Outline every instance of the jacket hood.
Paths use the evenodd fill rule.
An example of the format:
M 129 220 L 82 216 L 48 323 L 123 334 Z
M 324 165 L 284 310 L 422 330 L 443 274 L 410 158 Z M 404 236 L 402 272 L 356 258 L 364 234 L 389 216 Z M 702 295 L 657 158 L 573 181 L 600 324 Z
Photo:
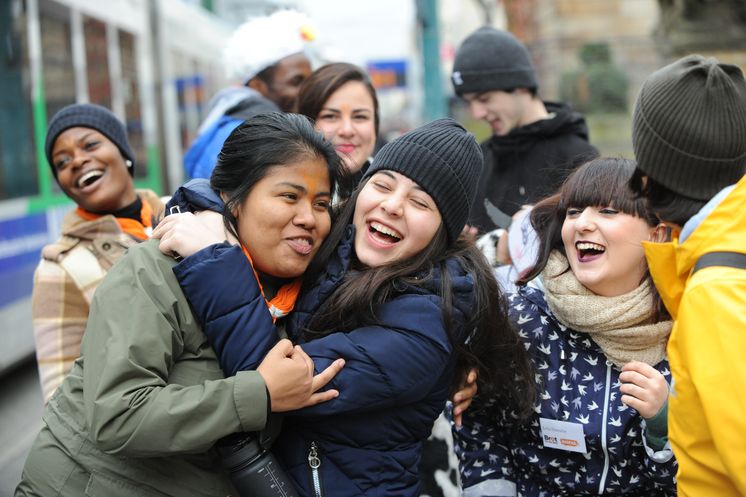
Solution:
M 224 207 L 224 203 L 219 194 L 210 185 L 209 180 L 201 178 L 191 180 L 177 189 L 166 206 L 166 212 L 171 213 L 171 208 L 178 207 L 181 212 L 194 212 L 206 210 L 222 213 Z
M 707 217 L 730 193 L 735 187 L 735 185 L 730 185 L 722 190 L 701 208 L 699 212 L 686 222 L 679 235 L 679 243 L 684 243 L 691 234 Z
M 555 116 L 540 120 L 513 130 L 505 136 L 492 135 L 489 142 L 500 147 L 519 145 L 525 142 L 529 142 L 561 135 L 575 135 L 587 142 L 589 134 L 585 118 L 579 113 L 573 110 L 569 104 L 558 102 L 544 102 L 547 111 Z
M 208 113 L 198 130 L 198 135 L 200 135 L 215 123 L 221 116 L 232 114 L 240 110 L 255 106 L 267 110 L 257 110 L 254 114 L 261 112 L 270 112 L 279 110 L 275 104 L 263 97 L 260 93 L 253 89 L 245 86 L 232 86 L 221 90 L 215 94 L 208 104 Z
M 259 114 L 274 112 L 280 112 L 279 107 L 271 101 L 257 93 L 242 100 L 232 107 L 226 110 L 225 114 L 230 117 L 243 120 L 246 120 Z
M 743 228 L 746 224 L 746 211 L 743 207 L 746 203 L 746 176 L 744 176 L 718 205 L 713 207 L 717 199 L 705 206 L 700 213 L 705 215 L 703 220 L 699 214 L 692 220 L 701 219 L 700 223 L 693 230 L 685 240 L 680 243 L 678 239 L 665 243 L 643 242 L 651 274 L 665 305 L 675 320 L 679 304 L 692 269 L 699 258 L 706 253 L 724 251 L 746 253 L 746 246 Z

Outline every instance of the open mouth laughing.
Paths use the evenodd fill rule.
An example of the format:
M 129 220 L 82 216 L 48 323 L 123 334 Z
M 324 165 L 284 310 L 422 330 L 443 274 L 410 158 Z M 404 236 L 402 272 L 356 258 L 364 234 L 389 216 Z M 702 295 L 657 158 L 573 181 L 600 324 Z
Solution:
M 380 243 L 387 245 L 392 245 L 399 242 L 404 236 L 392 228 L 377 222 L 370 222 L 368 225 L 369 232 L 374 239 Z
M 92 185 L 98 181 L 105 173 L 101 170 L 93 169 L 95 170 L 90 170 L 81 175 L 76 182 L 76 187 L 82 189 Z
M 589 262 L 601 256 L 607 250 L 603 245 L 592 242 L 584 241 L 579 241 L 575 243 L 578 256 L 578 260 L 581 262 Z

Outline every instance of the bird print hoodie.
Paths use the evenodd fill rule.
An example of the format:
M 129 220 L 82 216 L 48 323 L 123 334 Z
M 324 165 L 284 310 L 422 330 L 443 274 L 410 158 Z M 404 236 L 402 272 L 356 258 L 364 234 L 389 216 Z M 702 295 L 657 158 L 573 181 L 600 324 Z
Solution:
M 619 368 L 607 360 L 602 350 L 587 334 L 570 329 L 560 323 L 551 312 L 540 289 L 523 287 L 509 297 L 511 318 L 530 354 L 533 362 L 537 391 L 534 413 L 525 421 L 519 421 L 516 415 L 478 396 L 464 415 L 463 426 L 454 430 L 464 496 L 505 496 L 550 497 L 564 495 L 588 495 L 675 496 L 676 461 L 668 443 L 660 450 L 652 450 L 646 434 L 646 421 L 634 410 L 621 402 Z M 670 373 L 667 360 L 654 365 L 670 383 Z

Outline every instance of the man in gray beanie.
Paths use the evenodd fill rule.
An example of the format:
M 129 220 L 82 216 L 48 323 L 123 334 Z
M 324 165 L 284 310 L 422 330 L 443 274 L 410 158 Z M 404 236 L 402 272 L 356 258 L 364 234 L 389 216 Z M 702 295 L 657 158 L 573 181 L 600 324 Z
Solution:
M 555 191 L 574 168 L 597 155 L 597 151 L 588 141 L 588 129 L 583 117 L 564 103 L 543 102 L 538 95 L 538 83 L 529 53 L 525 46 L 509 32 L 486 26 L 478 29 L 466 38 L 457 50 L 451 77 L 455 93 L 466 100 L 473 118 L 487 121 L 494 135 L 482 144 L 485 167 L 469 218 L 472 231 L 487 232 L 478 243 L 489 259 L 495 248 L 494 242 L 510 222 L 510 217 L 517 213 L 524 205 L 531 204 Z M 502 263 L 510 263 L 506 250 L 498 260 Z
M 645 248 L 651 274 L 665 304 L 675 321 L 667 349 L 673 378 L 673 394 L 669 398 L 669 438 L 679 465 L 677 494 L 684 497 L 746 495 L 746 368 L 743 361 L 746 348 L 746 181 L 743 177 L 746 167 L 746 81 L 739 67 L 694 55 L 679 60 L 651 74 L 643 84 L 636 103 L 633 118 L 633 144 L 638 166 L 630 184 L 633 190 L 646 197 L 651 207 L 673 230 L 674 241 L 662 244 L 648 243 Z

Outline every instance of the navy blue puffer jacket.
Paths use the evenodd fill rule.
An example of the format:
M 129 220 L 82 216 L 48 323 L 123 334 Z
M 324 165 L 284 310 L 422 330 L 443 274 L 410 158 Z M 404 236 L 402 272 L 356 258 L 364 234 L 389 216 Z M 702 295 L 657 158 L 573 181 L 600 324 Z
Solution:
M 317 374 L 341 356 L 347 363 L 328 387 L 338 389 L 341 394 L 334 400 L 285 415 L 282 433 L 272 449 L 295 482 L 301 495 L 318 495 L 312 488 L 312 481 L 319 483 L 323 496 L 419 496 L 418 468 L 422 442 L 430 434 L 433 422 L 444 407 L 455 368 L 454 351 L 444 326 L 439 293 L 442 274 L 437 269 L 418 286 L 408 286 L 376 310 L 379 325 L 339 331 L 303 344 L 304 350 L 312 357 Z M 271 342 L 252 350 L 225 347 L 236 341 L 229 337 L 236 334 L 251 335 L 251 343 L 264 343 L 255 333 L 266 333 L 262 326 L 257 330 L 235 325 L 239 322 L 251 323 L 247 316 L 253 306 L 238 302 L 242 282 L 229 291 L 224 284 L 217 286 L 224 295 L 204 291 L 214 283 L 243 279 L 249 266 L 244 256 L 242 262 L 233 250 L 224 248 L 196 254 L 180 263 L 184 269 L 179 277 L 184 291 L 220 358 L 233 365 L 254 363 L 268 350 Z M 312 314 L 333 291 L 348 271 L 352 255 L 354 228 L 350 226 L 346 237 L 318 284 L 301 296 L 286 326 L 290 338 L 302 343 L 300 332 Z M 454 307 L 452 319 L 456 339 L 462 342 L 466 336 L 464 325 L 473 311 L 473 279 L 452 259 L 445 264 L 453 287 Z M 314 469 L 309 462 L 314 455 L 320 464 Z
M 174 267 L 173 271 L 182 288 L 195 316 L 218 356 L 220 365 L 227 376 L 234 375 L 237 371 L 256 369 L 267 351 L 278 342 L 279 338 L 255 275 L 240 247 L 226 243 L 210 246 L 186 258 Z M 193 179 L 176 191 L 167 205 L 167 213 L 175 206 L 182 212 L 195 212 L 205 210 L 221 212 L 224 205 L 218 193 L 213 190 L 206 179 Z

